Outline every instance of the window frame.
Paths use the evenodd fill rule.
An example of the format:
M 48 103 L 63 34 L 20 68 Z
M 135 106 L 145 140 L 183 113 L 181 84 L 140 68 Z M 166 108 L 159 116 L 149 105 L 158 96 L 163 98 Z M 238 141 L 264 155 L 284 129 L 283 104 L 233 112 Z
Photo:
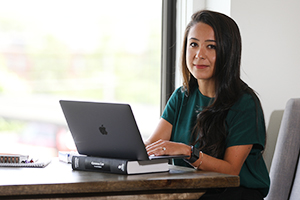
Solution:
M 161 98 L 160 109 L 161 113 L 162 113 L 167 102 L 169 98 L 173 92 L 175 88 L 176 58 L 176 36 L 177 36 L 176 32 L 177 30 L 176 25 L 176 21 L 177 9 L 176 11 L 177 4 L 177 0 L 162 0 L 162 26 L 161 49 Z

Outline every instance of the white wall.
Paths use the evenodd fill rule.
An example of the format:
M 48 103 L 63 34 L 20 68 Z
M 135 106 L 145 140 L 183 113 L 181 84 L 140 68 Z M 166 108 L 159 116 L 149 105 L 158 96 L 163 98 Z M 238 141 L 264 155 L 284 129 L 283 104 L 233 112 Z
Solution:
M 192 14 L 199 10 L 207 8 L 206 7 L 206 0 L 177 0 L 177 17 L 176 21 L 177 21 L 176 27 L 177 25 L 176 46 L 176 63 L 175 84 L 175 88 L 176 88 L 182 85 L 182 80 L 180 67 L 180 57 L 182 46 L 184 34 L 185 29 L 188 23 L 190 22 Z M 227 0 L 225 1 L 229 1 L 231 0 Z
M 231 0 L 206 0 L 206 4 L 205 9 L 211 10 L 223 13 L 229 16 L 230 16 L 231 12 L 230 13 L 231 9 Z M 202 1 L 204 0 L 200 0 Z
M 267 137 L 268 141 L 265 158 L 268 166 L 270 164 L 277 136 L 282 113 L 280 110 L 284 110 L 286 102 L 291 98 L 300 98 L 300 11 L 300 0 L 294 0 L 231 0 L 231 16 L 238 24 L 240 28 L 243 42 L 242 63 L 242 78 L 258 93 L 262 103 L 265 114 L 267 129 Z
M 265 115 L 267 130 L 267 148 L 264 156 L 268 167 L 270 166 L 284 108 L 287 101 L 291 98 L 300 98 L 300 11 L 300 0 L 210 0 L 200 0 L 202 4 L 194 5 L 193 11 L 205 8 L 221 12 L 231 16 L 237 23 L 241 32 L 243 49 L 242 52 L 242 62 L 241 71 L 242 79 L 259 94 L 261 100 Z

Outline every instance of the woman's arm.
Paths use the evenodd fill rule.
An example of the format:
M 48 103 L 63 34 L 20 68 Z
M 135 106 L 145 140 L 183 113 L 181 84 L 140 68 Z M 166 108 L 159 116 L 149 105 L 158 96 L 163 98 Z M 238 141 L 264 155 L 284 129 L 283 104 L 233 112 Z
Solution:
M 178 143 L 169 141 L 171 137 L 172 129 L 173 126 L 169 122 L 162 118 L 161 118 L 155 131 L 154 132 L 144 143 L 146 147 L 147 151 L 149 155 L 177 155 L 182 154 L 190 156 L 190 146 L 186 145 L 182 143 Z
M 167 121 L 165 119 L 161 118 L 155 130 L 151 136 L 144 142 L 145 146 L 149 145 L 161 139 L 164 140 L 170 140 L 171 136 L 172 128 L 172 124 L 171 124 Z
M 224 159 L 225 160 L 215 158 L 213 157 L 203 153 L 203 159 L 201 154 L 200 156 L 199 154 L 199 158 L 196 162 L 192 163 L 193 166 L 198 168 L 199 169 L 207 171 L 211 171 L 228 174 L 235 175 L 239 175 L 241 168 L 245 161 L 251 150 L 253 145 L 240 145 L 236 146 L 228 147 L 225 152 Z
M 211 171 L 228 174 L 238 175 L 245 160 L 249 154 L 251 150 L 253 145 L 239 145 L 237 146 L 228 147 L 225 152 L 224 159 L 218 159 L 203 153 L 203 158 L 201 152 L 198 160 L 191 164 L 199 169 L 207 171 Z M 176 155 L 181 154 L 191 156 L 191 146 L 181 143 L 173 142 L 169 141 L 171 137 L 172 125 L 167 121 L 161 118 L 156 129 L 152 135 L 145 142 L 146 148 L 149 155 Z
M 245 161 L 251 150 L 253 145 L 240 145 L 236 146 L 228 147 L 225 152 L 224 159 L 218 159 L 203 153 L 199 153 L 199 159 L 193 163 L 190 163 L 196 168 L 207 171 L 212 171 L 227 174 L 235 175 L 239 175 L 241 168 Z M 146 148 L 149 155 L 166 155 L 164 154 L 171 155 L 175 155 L 182 154 L 190 156 L 191 154 L 191 147 L 185 144 L 181 143 L 172 142 L 167 140 L 159 140 L 147 146 Z

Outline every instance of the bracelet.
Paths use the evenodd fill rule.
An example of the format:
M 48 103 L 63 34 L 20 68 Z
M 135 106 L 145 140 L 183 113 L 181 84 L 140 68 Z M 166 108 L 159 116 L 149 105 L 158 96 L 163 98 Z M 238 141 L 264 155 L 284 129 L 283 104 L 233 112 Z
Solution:
M 198 166 L 197 167 L 193 167 L 198 170 L 201 165 L 203 161 L 203 153 L 204 152 L 200 151 L 201 156 L 201 160 Z

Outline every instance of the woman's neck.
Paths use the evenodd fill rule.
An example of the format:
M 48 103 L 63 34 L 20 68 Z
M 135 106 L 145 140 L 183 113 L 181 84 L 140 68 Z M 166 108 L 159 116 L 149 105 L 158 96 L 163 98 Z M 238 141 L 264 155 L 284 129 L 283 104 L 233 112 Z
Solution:
M 212 98 L 216 97 L 215 96 L 215 82 L 213 81 L 202 80 L 198 80 L 198 83 L 199 89 L 202 95 Z

